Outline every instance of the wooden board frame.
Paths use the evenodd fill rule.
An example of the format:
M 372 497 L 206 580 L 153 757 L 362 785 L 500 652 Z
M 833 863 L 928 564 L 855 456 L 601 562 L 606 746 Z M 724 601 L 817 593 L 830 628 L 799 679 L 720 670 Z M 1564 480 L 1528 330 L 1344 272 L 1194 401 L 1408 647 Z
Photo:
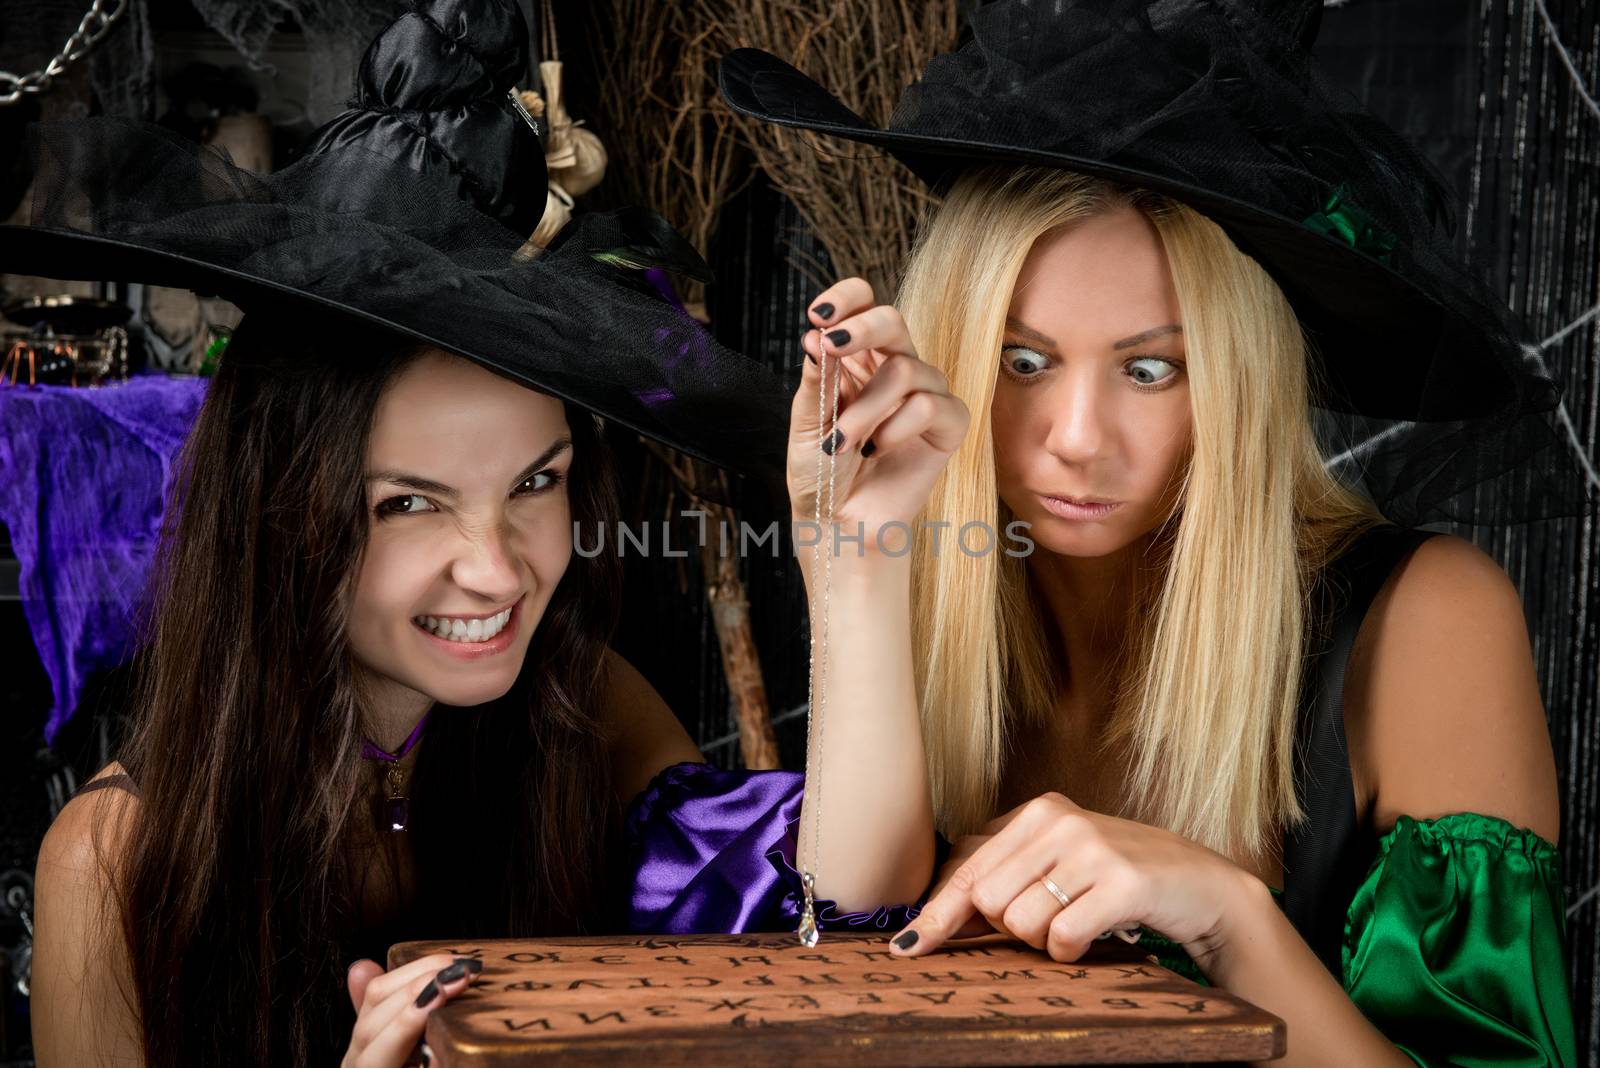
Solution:
M 486 967 L 474 986 L 431 1015 L 425 1036 L 437 1068 L 506 1068 L 558 1059 L 562 1065 L 757 1066 L 1017 1065 L 1268 1060 L 1284 1055 L 1287 1034 L 1281 1020 L 1227 993 L 1193 983 L 1160 966 L 1137 946 L 1100 941 L 1083 960 L 1065 965 L 1030 947 L 996 936 L 955 942 L 926 957 L 905 960 L 889 953 L 886 933 L 827 933 L 819 946 L 807 950 L 790 934 L 616 936 L 398 944 L 390 949 L 391 968 L 436 951 L 480 959 Z

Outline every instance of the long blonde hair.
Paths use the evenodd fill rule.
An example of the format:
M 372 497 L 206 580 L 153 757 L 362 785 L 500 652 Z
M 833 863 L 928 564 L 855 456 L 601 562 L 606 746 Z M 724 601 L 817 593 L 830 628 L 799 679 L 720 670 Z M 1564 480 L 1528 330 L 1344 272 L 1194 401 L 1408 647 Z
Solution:
M 973 427 L 931 495 L 923 518 L 1004 528 L 1011 518 L 997 496 L 990 412 L 1008 305 L 1025 258 L 1039 236 L 1124 204 L 1145 213 L 1160 234 L 1181 306 L 1193 421 L 1192 451 L 1175 512 L 1156 535 L 1112 713 L 1102 747 L 1131 754 L 1121 811 L 1233 856 L 1256 856 L 1271 847 L 1273 830 L 1301 820 L 1293 776 L 1297 706 L 1312 580 L 1355 534 L 1382 521 L 1370 505 L 1326 472 L 1310 427 L 1307 344 L 1292 308 L 1275 283 L 1208 218 L 1164 197 L 1055 169 L 1008 166 L 964 175 L 920 235 L 897 299 L 921 358 L 940 368 L 973 414 Z M 1002 553 L 937 552 L 928 528 L 919 523 L 912 584 L 913 636 L 924 733 L 937 823 L 947 835 L 971 833 L 991 817 L 1013 726 L 1048 714 L 1065 673 L 1028 582 L 1027 561 Z

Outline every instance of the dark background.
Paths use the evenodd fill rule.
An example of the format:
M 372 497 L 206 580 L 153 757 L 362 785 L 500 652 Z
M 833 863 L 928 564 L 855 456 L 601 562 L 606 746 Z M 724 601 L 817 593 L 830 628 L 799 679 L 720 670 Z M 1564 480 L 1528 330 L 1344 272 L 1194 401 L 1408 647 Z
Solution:
M 1540 340 L 1583 318 L 1600 300 L 1600 116 L 1600 10 L 1584 0 L 1352 0 L 1327 7 L 1317 52 L 1328 73 L 1420 146 L 1454 184 L 1460 204 L 1462 250 Z M 166 105 L 160 82 L 175 64 L 197 57 L 239 66 L 243 78 L 262 84 L 265 111 L 275 93 L 303 106 L 298 120 L 279 122 L 280 156 L 338 105 L 366 32 L 395 6 L 380 0 L 233 0 L 134 0 L 122 26 L 56 90 L 20 108 L 0 108 L 0 193 L 14 158 L 14 128 L 26 114 L 66 114 L 85 107 L 154 119 Z M 1600 1065 L 1600 798 L 1600 596 L 1600 536 L 1593 516 L 1500 529 L 1458 528 L 1503 564 L 1523 595 L 1561 780 L 1569 958 L 1582 1062 Z M 104 762 L 116 732 L 122 680 L 115 671 L 100 679 L 50 752 L 40 734 L 50 694 L 16 599 L 15 562 L 0 540 L 0 948 L 0 1066 L 27 1063 L 27 1001 L 16 986 L 36 845 L 64 792 Z M 737 765 L 739 751 L 715 637 L 693 556 L 670 564 L 658 559 L 631 566 L 617 647 L 650 678 L 715 763 Z M 711 259 L 719 278 L 707 300 L 722 340 L 778 368 L 791 368 L 812 285 L 790 264 L 791 249 L 821 255 L 793 208 L 758 181 L 727 204 Z M 798 767 L 803 744 L 806 667 L 801 588 L 789 560 L 757 555 L 743 563 L 756 636 L 786 767 Z M 1600 331 L 1592 317 L 1546 348 L 1543 355 L 1565 388 L 1572 446 L 1593 470 L 1600 417 Z M 0 0 L 0 69 L 18 73 L 40 67 L 81 18 L 89 0 Z M 571 110 L 579 119 L 591 114 L 592 71 L 604 66 L 585 53 L 587 4 L 558 4 Z M 745 519 L 758 528 L 787 512 L 768 487 L 742 483 L 736 491 Z M 633 518 L 658 522 L 669 513 L 664 496 L 632 496 Z M 624 477 L 655 477 L 642 450 L 620 441 Z M 275 67 L 250 71 L 240 48 Z M 1576 71 L 1565 66 L 1554 39 L 1563 42 Z

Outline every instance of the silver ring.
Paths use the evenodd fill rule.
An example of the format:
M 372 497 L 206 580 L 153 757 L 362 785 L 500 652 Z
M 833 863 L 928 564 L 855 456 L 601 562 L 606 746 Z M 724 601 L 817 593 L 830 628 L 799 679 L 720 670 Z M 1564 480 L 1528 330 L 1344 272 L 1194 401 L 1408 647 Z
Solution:
M 1064 908 L 1070 905 L 1072 899 L 1062 888 L 1047 876 L 1041 878 L 1041 882 L 1044 886 L 1059 903 Z

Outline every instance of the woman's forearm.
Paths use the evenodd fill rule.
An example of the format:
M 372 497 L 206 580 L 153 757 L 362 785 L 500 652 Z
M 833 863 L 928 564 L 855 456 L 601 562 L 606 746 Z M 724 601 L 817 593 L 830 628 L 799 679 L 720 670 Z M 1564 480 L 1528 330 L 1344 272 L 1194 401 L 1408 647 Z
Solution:
M 909 635 L 909 561 L 873 554 L 857 557 L 849 544 L 834 560 L 827 592 L 828 628 L 824 663 L 820 613 L 815 612 L 815 689 L 819 706 L 812 717 L 812 745 L 821 745 L 815 779 L 806 783 L 800 838 L 801 870 L 812 861 L 814 822 L 820 819 L 819 847 L 813 867 L 818 897 L 835 900 L 842 912 L 914 902 L 928 886 L 934 867 L 933 818 L 915 689 Z M 808 593 L 815 602 L 823 590 L 808 589 Z
M 1242 881 L 1236 914 L 1226 921 L 1214 942 L 1202 949 L 1190 948 L 1211 983 L 1283 1019 L 1287 1027 L 1286 1057 L 1269 1062 L 1275 1068 L 1329 1068 L 1353 1064 L 1413 1068 L 1414 1064 L 1369 1022 L 1290 923 L 1259 878 L 1245 874 Z

